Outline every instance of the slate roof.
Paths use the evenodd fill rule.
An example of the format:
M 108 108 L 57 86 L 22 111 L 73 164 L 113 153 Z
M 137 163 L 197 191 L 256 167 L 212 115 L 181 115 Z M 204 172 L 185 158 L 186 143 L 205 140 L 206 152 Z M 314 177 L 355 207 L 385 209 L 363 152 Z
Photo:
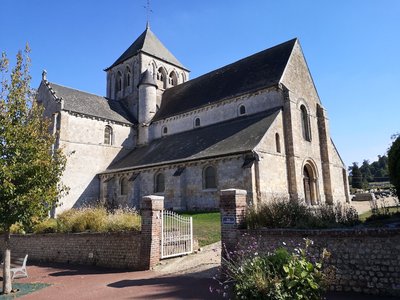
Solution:
M 289 41 L 265 50 L 226 66 L 166 90 L 163 95 L 160 109 L 154 117 L 153 121 L 159 120 L 195 109 L 227 98 L 239 95 L 262 88 L 267 88 L 279 84 L 281 78 L 287 64 L 293 48 L 297 39 L 293 39 Z
M 134 124 L 138 122 L 135 119 L 122 104 L 118 101 L 111 100 L 100 96 L 66 87 L 53 83 L 47 82 L 47 86 L 53 90 L 54 90 L 56 98 L 62 98 L 64 102 L 63 109 L 69 111 L 83 114 L 107 119 L 110 120 L 125 123 Z
M 148 27 L 146 29 L 133 43 L 112 65 L 104 70 L 106 71 L 115 66 L 121 63 L 140 52 L 143 52 L 163 60 L 174 65 L 187 70 L 177 59 L 162 43 Z
M 124 169 L 138 169 L 150 166 L 188 161 L 229 155 L 251 151 L 256 147 L 282 108 L 279 107 L 271 110 L 256 114 L 233 119 L 228 121 L 168 136 L 152 141 L 149 145 L 135 149 L 122 159 L 110 165 L 104 173 L 108 173 L 118 171 Z

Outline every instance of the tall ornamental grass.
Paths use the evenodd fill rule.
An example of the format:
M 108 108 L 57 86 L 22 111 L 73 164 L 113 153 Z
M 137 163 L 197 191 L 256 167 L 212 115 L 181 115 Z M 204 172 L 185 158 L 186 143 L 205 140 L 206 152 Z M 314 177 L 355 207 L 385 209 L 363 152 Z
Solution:
M 51 218 L 44 220 L 33 227 L 33 233 L 53 233 L 57 232 L 64 233 L 91 232 L 105 232 L 128 231 L 141 230 L 141 217 L 135 210 L 129 209 L 119 209 L 109 213 L 104 207 L 89 207 L 91 208 L 72 209 L 65 211 L 58 215 L 55 219 Z
M 328 228 L 347 227 L 356 225 L 360 223 L 357 211 L 352 207 L 338 203 L 333 205 L 323 204 L 312 206 L 308 205 L 304 202 L 299 200 L 290 200 L 278 198 L 262 204 L 256 208 L 252 207 L 248 209 L 245 217 L 244 226 L 250 229 L 263 228 L 261 227 L 272 228 Z

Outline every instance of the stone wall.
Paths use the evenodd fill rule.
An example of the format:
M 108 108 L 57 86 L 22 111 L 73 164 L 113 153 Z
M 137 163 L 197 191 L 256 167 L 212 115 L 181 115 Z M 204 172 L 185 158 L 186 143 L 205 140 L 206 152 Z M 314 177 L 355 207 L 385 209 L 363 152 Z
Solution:
M 122 177 L 131 178 L 135 172 L 139 175 L 133 180 L 128 181 L 128 193 L 125 200 L 123 197 L 117 197 L 118 205 L 124 206 L 124 203 L 133 207 L 138 207 L 140 200 L 146 195 L 155 193 L 155 176 L 160 173 L 164 174 L 165 182 L 165 191 L 157 194 L 165 197 L 165 208 L 177 210 L 216 210 L 219 206 L 219 190 L 226 189 L 234 186 L 239 188 L 248 190 L 248 201 L 252 200 L 252 179 L 251 168 L 242 168 L 244 160 L 244 155 L 236 155 L 228 157 L 203 160 L 172 165 L 173 164 L 144 169 L 131 170 L 114 174 L 101 175 L 101 190 L 103 191 L 107 189 L 116 195 L 120 195 L 120 188 L 119 183 Z M 217 174 L 217 188 L 209 189 L 204 189 L 203 174 L 204 170 L 207 166 L 211 166 L 215 167 Z M 178 176 L 173 175 L 179 167 L 184 167 L 184 171 Z
M 242 230 L 238 229 L 245 213 L 245 191 L 237 190 L 221 191 L 222 244 L 226 245 L 228 251 L 232 251 L 239 247 L 243 247 L 247 244 L 257 240 L 259 253 L 267 252 L 283 246 L 289 249 L 304 245 L 304 238 L 312 239 L 313 244 L 309 249 L 310 257 L 319 258 L 324 247 L 332 254 L 326 264 L 333 267 L 333 276 L 329 286 L 332 291 L 350 291 L 364 293 L 400 296 L 400 228 L 370 229 L 307 230 L 273 230 L 269 229 L 251 230 Z
M 141 264 L 140 250 L 141 246 L 141 234 L 133 232 L 119 233 L 97 233 L 51 234 L 40 234 L 12 235 L 11 240 L 11 252 L 13 256 L 23 256 L 28 253 L 28 264 L 31 262 L 45 262 L 90 265 L 117 268 L 125 268 L 137 270 L 142 269 Z M 4 239 L 0 239 L 0 249 L 4 250 Z

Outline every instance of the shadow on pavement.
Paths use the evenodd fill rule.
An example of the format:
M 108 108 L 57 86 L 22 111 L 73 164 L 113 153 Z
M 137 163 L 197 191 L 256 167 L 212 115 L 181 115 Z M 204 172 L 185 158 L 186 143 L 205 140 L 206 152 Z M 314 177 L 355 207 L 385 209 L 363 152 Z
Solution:
M 123 288 L 136 287 L 140 286 L 150 291 L 150 292 L 143 296 L 147 299 L 160 299 L 164 298 L 173 299 L 222 299 L 221 295 L 210 292 L 210 286 L 215 285 L 216 281 L 211 278 L 199 278 L 203 272 L 199 272 L 186 275 L 173 275 L 144 279 L 123 280 L 111 283 L 106 286 L 119 289 Z
M 49 267 L 53 269 L 58 269 L 61 271 L 52 272 L 47 275 L 56 277 L 61 276 L 66 276 L 85 275 L 106 274 L 132 272 L 132 270 L 126 269 L 117 269 L 105 268 L 96 266 L 92 266 L 74 265 L 54 263 L 48 264 L 43 263 L 39 264 L 36 263 L 37 266 L 42 267 Z

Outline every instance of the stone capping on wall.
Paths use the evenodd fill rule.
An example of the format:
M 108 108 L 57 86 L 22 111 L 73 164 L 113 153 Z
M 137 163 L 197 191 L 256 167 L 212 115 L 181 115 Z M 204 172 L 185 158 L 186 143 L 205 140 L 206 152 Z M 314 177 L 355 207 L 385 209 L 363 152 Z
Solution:
M 304 238 L 311 239 L 314 243 L 308 248 L 308 255 L 312 258 L 319 259 L 325 247 L 331 254 L 327 264 L 333 268 L 332 278 L 329 283 L 329 289 L 333 291 L 348 291 L 371 294 L 400 296 L 400 228 L 356 228 L 334 229 L 271 229 L 263 228 L 255 230 L 240 229 L 240 222 L 245 214 L 246 206 L 243 205 L 241 190 L 232 190 L 226 191 L 221 191 L 220 199 L 221 215 L 221 242 L 225 247 L 222 256 L 227 252 L 234 251 L 241 247 L 246 247 L 247 243 L 257 241 L 258 253 L 266 253 L 280 247 L 291 249 L 298 247 L 304 247 Z

